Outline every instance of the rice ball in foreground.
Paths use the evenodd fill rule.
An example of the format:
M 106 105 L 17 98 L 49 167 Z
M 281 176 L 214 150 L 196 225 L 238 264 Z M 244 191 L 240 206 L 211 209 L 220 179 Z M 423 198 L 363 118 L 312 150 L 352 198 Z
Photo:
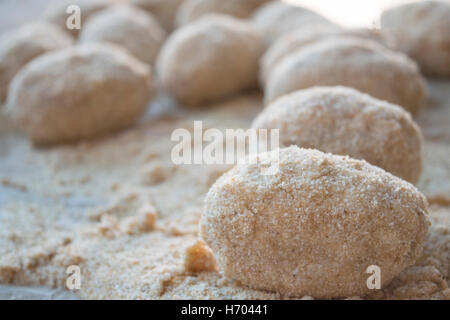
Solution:
M 228 16 L 215 14 L 206 16 L 175 31 L 166 42 L 161 50 L 157 63 L 157 70 L 164 88 L 180 102 L 186 106 L 196 106 L 226 98 L 241 91 L 257 87 L 257 79 L 259 59 L 264 51 L 264 40 L 249 22 Z
M 366 287 L 369 276 L 366 271 L 369 266 L 376 265 L 381 269 L 381 286 L 385 286 L 406 267 L 413 265 L 420 255 L 428 232 L 429 222 L 426 199 L 413 185 L 363 161 L 293 146 L 279 150 L 279 172 L 274 175 L 262 175 L 261 164 L 239 164 L 220 178 L 211 188 L 206 197 L 205 206 L 200 225 L 201 236 L 213 250 L 219 265 L 225 276 L 239 281 L 243 284 L 256 289 L 275 291 L 285 296 L 297 297 L 332 298 L 365 295 L 371 291 Z M 275 161 L 277 150 L 265 155 Z
M 270 75 L 270 73 L 283 59 L 294 51 L 309 44 L 328 38 L 335 37 L 354 37 L 373 40 L 386 47 L 392 49 L 396 49 L 395 40 L 389 34 L 380 30 L 364 28 L 344 29 L 337 26 L 333 27 L 320 25 L 314 28 L 302 29 L 298 29 L 279 38 L 266 52 L 261 59 L 260 82 L 264 85 Z
M 267 44 L 270 44 L 282 36 L 297 29 L 301 29 L 305 30 L 314 28 L 318 25 L 325 25 L 330 27 L 336 27 L 338 26 L 319 14 L 306 8 L 290 4 L 280 1 L 271 1 L 257 9 L 252 16 L 252 22 L 256 27 L 264 36 Z
M 391 51 L 375 41 L 352 37 L 340 37 L 321 40 L 301 48 L 286 56 L 271 72 L 265 89 L 265 100 L 267 104 L 281 96 L 298 90 L 316 86 L 344 86 L 351 87 L 375 97 L 401 106 L 412 114 L 417 114 L 425 101 L 427 90 L 425 80 L 422 76 L 415 62 L 402 53 Z
M 43 22 L 39 22 L 26 25 L 6 33 L 0 39 L 0 102 L 5 102 L 9 84 L 12 79 L 23 66 L 38 56 L 44 53 L 69 46 L 73 44 L 73 38 L 53 25 Z
M 216 13 L 230 15 L 239 18 L 248 18 L 253 12 L 257 8 L 263 4 L 272 0 L 199 0 L 185 0 L 178 10 L 176 19 L 179 26 L 189 23 L 207 14 Z
M 72 36 L 77 37 L 80 32 L 83 28 L 86 21 L 94 14 L 106 8 L 110 5 L 114 3 L 114 0 L 64 0 L 47 8 L 44 14 L 44 20 L 53 24 L 57 26 L 63 30 L 71 34 Z M 81 21 L 80 29 L 67 29 L 67 23 L 68 19 L 72 13 L 68 14 L 67 11 L 68 7 L 74 5 L 80 8 L 81 17 Z
M 156 18 L 166 31 L 169 32 L 173 30 L 175 25 L 175 20 L 176 14 L 180 5 L 185 1 L 183 0 L 130 0 L 130 3 L 136 6 L 149 12 L 156 17 Z
M 409 3 L 394 7 L 387 10 L 381 15 L 381 25 L 383 29 L 392 33 L 395 37 L 401 50 L 417 61 L 424 73 L 437 76 L 450 76 L 450 3 L 443 1 L 420 1 Z
M 59 50 L 45 54 L 35 59 L 19 72 L 13 80 L 9 90 L 7 105 L 7 111 L 12 118 L 27 134 L 33 143 L 43 145 L 77 141 L 95 137 L 130 126 L 145 112 L 151 91 L 151 75 L 148 66 L 139 61 L 119 47 L 102 44 L 90 44 Z
M 252 127 L 260 129 L 280 129 L 280 146 L 287 146 L 295 145 L 305 148 L 311 148 L 335 154 L 346 155 L 356 159 L 362 159 L 414 184 L 418 182 L 423 168 L 422 149 L 423 139 L 420 128 L 412 119 L 410 114 L 400 107 L 372 97 L 350 88 L 342 87 L 316 87 L 295 92 L 278 99 L 261 112 L 253 122 Z
M 79 40 L 80 43 L 101 42 L 109 42 L 121 46 L 126 49 L 138 59 L 150 65 L 154 64 L 160 49 L 164 42 L 166 35 L 165 31 L 151 14 L 137 8 L 125 5 L 117 5 L 104 10 L 92 16 L 85 25 L 80 35 Z

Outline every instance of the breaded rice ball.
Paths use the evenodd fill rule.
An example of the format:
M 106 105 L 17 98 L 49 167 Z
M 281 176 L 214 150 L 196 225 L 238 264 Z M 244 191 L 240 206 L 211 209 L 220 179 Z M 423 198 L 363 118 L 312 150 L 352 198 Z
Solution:
M 153 65 L 162 46 L 166 37 L 166 32 L 159 24 L 155 18 L 149 13 L 140 9 L 126 5 L 116 5 L 104 10 L 92 16 L 85 25 L 80 35 L 79 43 L 108 42 L 121 46 L 126 49 L 137 58 L 149 65 Z
M 166 42 L 161 50 L 157 63 L 157 70 L 166 91 L 186 106 L 196 106 L 226 98 L 241 91 L 257 87 L 258 68 L 259 60 L 264 50 L 264 42 L 261 36 L 250 23 L 230 16 L 213 14 L 204 17 L 175 31 Z
M 332 27 L 328 25 L 324 26 L 320 25 L 316 27 L 308 29 L 299 29 L 285 35 L 278 40 L 266 51 L 261 60 L 260 82 L 264 85 L 271 72 L 276 66 L 276 65 L 292 52 L 302 47 L 317 41 L 332 37 L 355 37 L 373 40 L 388 48 L 395 49 L 395 40 L 388 34 L 379 30 L 364 28 L 344 29 L 336 26 Z
M 143 9 L 149 12 L 154 15 L 159 22 L 165 29 L 168 33 L 174 29 L 175 21 L 176 14 L 179 7 L 183 2 L 185 0 L 130 0 L 130 3 Z
M 450 76 L 450 2 L 446 1 L 421 1 L 417 2 L 405 4 L 387 10 L 382 14 L 381 21 L 382 28 L 392 33 L 395 37 L 400 49 L 418 62 L 422 70 L 425 74 L 439 76 Z
M 426 84 L 416 64 L 404 54 L 392 51 L 374 41 L 351 37 L 340 37 L 321 40 L 301 48 L 286 56 L 272 71 L 266 85 L 265 96 L 266 103 L 270 103 L 279 97 L 297 90 L 317 86 L 344 86 L 351 87 L 375 97 L 401 106 L 412 114 L 417 114 L 426 99 Z
M 422 144 L 423 138 L 419 127 L 412 119 L 410 114 L 400 107 L 384 101 L 373 98 L 354 89 L 343 87 L 314 87 L 289 94 L 277 100 L 260 113 L 253 122 L 252 127 L 264 129 L 280 129 L 280 146 L 296 145 L 305 148 L 312 148 L 335 154 L 346 155 L 356 159 L 362 159 L 414 184 L 418 182 L 423 166 Z
M 151 91 L 151 75 L 148 66 L 139 61 L 119 47 L 105 44 L 89 44 L 51 52 L 38 57 L 21 70 L 12 81 L 8 94 L 7 109 L 9 114 L 27 134 L 33 143 L 43 145 L 75 141 L 95 137 L 130 126 L 146 109 Z
M 185 0 L 181 5 L 177 13 L 176 21 L 178 26 L 180 26 L 191 22 L 202 16 L 213 13 L 225 14 L 244 19 L 249 17 L 253 12 L 256 9 L 263 4 L 272 0 L 195 0 Z
M 115 0 L 63 0 L 57 4 L 49 7 L 45 12 L 43 18 L 47 21 L 54 24 L 60 28 L 76 37 L 83 28 L 86 21 L 88 20 L 90 16 L 106 8 L 111 4 L 115 3 Z M 73 29 L 71 30 L 67 28 L 67 22 L 69 15 L 67 12 L 67 8 L 72 5 L 75 5 L 79 7 L 81 12 L 81 29 Z
M 9 83 L 19 70 L 31 60 L 44 53 L 72 45 L 73 41 L 72 37 L 53 25 L 43 22 L 32 23 L 6 33 L 0 39 L 0 103 L 6 100 Z
M 337 25 L 317 13 L 306 8 L 290 4 L 280 1 L 271 1 L 257 9 L 252 16 L 252 21 L 257 28 L 265 37 L 267 44 L 270 44 L 282 36 L 297 29 L 301 29 L 305 30 L 314 28 L 318 25 L 326 25 L 332 27 Z
M 253 157 L 267 157 L 276 162 L 279 157 L 279 172 L 273 175 L 262 175 L 262 164 L 239 164 L 220 178 L 211 188 L 206 197 L 200 228 L 201 235 L 213 251 L 220 267 L 226 277 L 234 279 L 253 288 L 278 292 L 283 296 L 297 297 L 332 298 L 355 296 L 363 296 L 369 292 L 367 281 L 370 275 L 366 273 L 368 266 L 378 266 L 381 271 L 381 287 L 385 286 L 405 268 L 414 264 L 421 254 L 430 223 L 428 218 L 426 198 L 411 184 L 363 161 L 294 146 Z

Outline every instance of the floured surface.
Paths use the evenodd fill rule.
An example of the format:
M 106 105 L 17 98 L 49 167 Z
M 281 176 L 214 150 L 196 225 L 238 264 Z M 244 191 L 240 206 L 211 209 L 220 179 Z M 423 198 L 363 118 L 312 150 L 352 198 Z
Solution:
M 1 118 L 0 127 L 0 283 L 31 286 L 40 285 L 63 288 L 67 279 L 66 268 L 70 265 L 79 265 L 81 269 L 81 289 L 75 292 L 79 297 L 87 299 L 274 299 L 286 298 L 273 293 L 251 290 L 214 272 L 191 273 L 185 265 L 186 249 L 194 245 L 197 239 L 197 226 L 203 206 L 203 198 L 209 187 L 223 171 L 223 167 L 194 165 L 190 166 L 174 166 L 170 160 L 171 149 L 177 143 L 169 141 L 172 131 L 177 128 L 193 129 L 193 120 L 203 120 L 204 128 L 247 128 L 253 118 L 261 109 L 261 95 L 249 94 L 214 107 L 195 112 L 178 109 L 165 100 L 150 109 L 147 116 L 137 127 L 97 141 L 50 149 L 34 149 Z M 418 187 L 434 202 L 430 208 L 433 223 L 423 257 L 417 265 L 404 271 L 388 288 L 367 298 L 427 298 L 450 299 L 450 136 L 450 81 L 433 81 L 431 91 L 433 95 L 430 104 L 418 119 L 424 131 L 427 141 L 425 149 L 425 170 Z M 149 217 L 157 217 L 154 227 L 150 226 Z M 0 291 L 9 292 L 10 286 Z M 160 113 L 161 108 L 170 110 Z

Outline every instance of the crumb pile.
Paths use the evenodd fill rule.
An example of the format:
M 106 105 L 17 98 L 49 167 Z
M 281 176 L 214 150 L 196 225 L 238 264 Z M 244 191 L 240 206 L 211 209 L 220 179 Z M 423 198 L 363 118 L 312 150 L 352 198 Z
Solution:
M 224 169 L 220 167 L 187 166 L 175 167 L 170 162 L 170 134 L 174 128 L 185 128 L 192 131 L 192 121 L 202 119 L 206 128 L 240 128 L 248 126 L 254 117 L 261 109 L 261 97 L 257 95 L 243 96 L 204 112 L 187 112 L 180 110 L 156 119 L 150 115 L 136 128 L 99 140 L 72 146 L 41 150 L 32 149 L 23 137 L 10 130 L 2 132 L 0 143 L 1 162 L 0 207 L 0 282 L 21 285 L 43 285 L 64 288 L 67 276 L 65 272 L 67 266 L 74 264 L 81 266 L 83 285 L 76 295 L 89 299 L 289 299 L 277 293 L 251 289 L 236 281 L 228 280 L 219 272 L 213 271 L 209 253 L 197 241 L 198 226 L 203 206 L 203 199 L 211 185 Z M 363 298 L 376 299 L 450 298 L 449 280 L 450 270 L 450 163 L 448 157 L 450 147 L 443 139 L 450 136 L 436 137 L 433 133 L 440 128 L 445 133 L 450 119 L 448 89 L 449 83 L 433 83 L 436 101 L 446 102 L 429 107 L 441 124 L 435 121 L 429 128 L 425 127 L 425 168 L 418 187 L 432 202 L 429 212 L 432 223 L 422 256 L 416 264 L 402 272 L 387 288 Z M 432 119 L 419 117 L 419 123 L 431 123 Z M 201 257 L 196 263 L 191 260 Z

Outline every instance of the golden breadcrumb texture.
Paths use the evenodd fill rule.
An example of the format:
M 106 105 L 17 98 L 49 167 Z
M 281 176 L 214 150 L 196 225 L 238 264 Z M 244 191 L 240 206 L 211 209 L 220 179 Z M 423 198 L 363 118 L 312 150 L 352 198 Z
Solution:
M 266 164 L 239 164 L 223 176 L 212 186 L 205 199 L 205 207 L 200 225 L 201 235 L 212 249 L 225 276 L 237 280 L 253 288 L 274 291 L 284 295 L 301 297 L 330 298 L 357 296 L 369 293 L 366 270 L 371 265 L 377 265 L 381 271 L 381 286 L 386 286 L 404 269 L 414 264 L 421 254 L 430 222 L 428 216 L 426 199 L 414 186 L 366 162 L 309 149 L 303 149 L 294 146 L 254 157 L 267 157 L 274 161 L 279 157 L 279 172 L 273 175 L 262 175 L 262 167 Z
M 291 145 L 307 148 L 312 148 L 331 153 L 349 156 L 356 159 L 362 159 L 412 183 L 417 183 L 421 174 L 423 164 L 422 147 L 423 139 L 420 128 L 412 119 L 410 114 L 400 107 L 374 98 L 350 88 L 340 87 L 317 87 L 298 91 L 278 99 L 261 112 L 253 122 L 252 127 L 260 129 L 280 129 L 280 145 L 287 147 Z
M 340 85 L 354 88 L 375 97 L 401 106 L 411 113 L 416 114 L 421 108 L 426 96 L 426 84 L 416 64 L 404 54 L 392 51 L 372 40 L 352 37 L 341 37 L 324 39 L 298 49 L 287 56 L 277 65 L 271 73 L 266 86 L 265 99 L 267 104 L 279 97 L 297 90 L 315 86 L 333 86 Z
M 392 33 L 395 37 L 400 49 L 417 61 L 423 72 L 430 75 L 445 76 L 450 75 L 450 5 L 448 1 L 419 1 L 405 4 L 386 10 L 381 17 L 381 25 L 383 29 Z

